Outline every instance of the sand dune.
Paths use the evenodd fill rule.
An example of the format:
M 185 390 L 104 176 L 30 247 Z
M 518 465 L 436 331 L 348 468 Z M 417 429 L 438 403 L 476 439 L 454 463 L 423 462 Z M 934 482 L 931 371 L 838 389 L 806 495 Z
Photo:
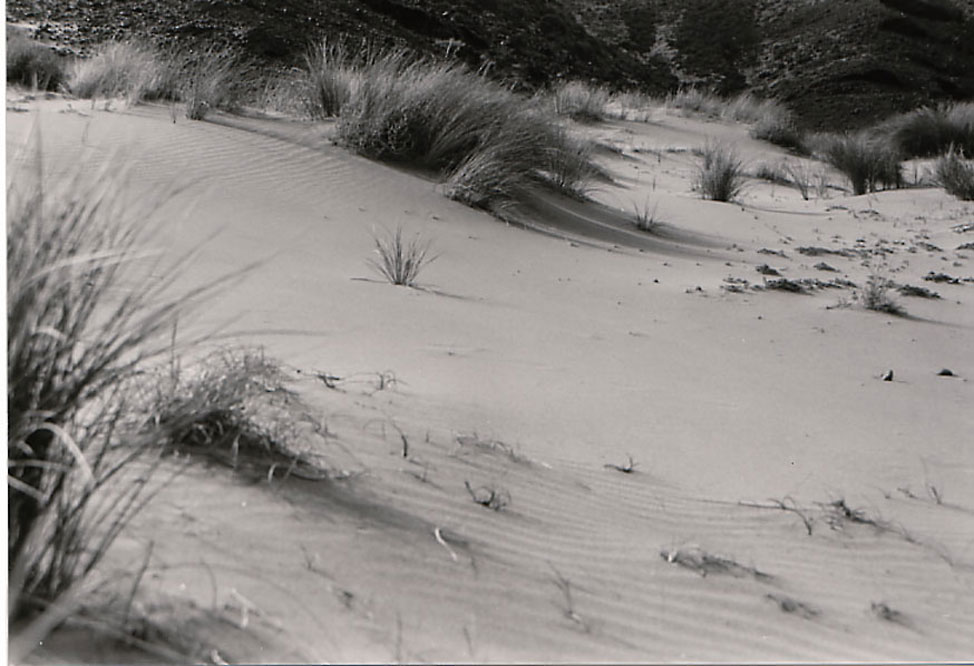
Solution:
M 219 328 L 217 344 L 257 344 L 282 361 L 303 401 L 321 415 L 333 437 L 320 453 L 343 475 L 325 483 L 291 479 L 245 483 L 222 468 L 194 470 L 169 487 L 120 540 L 105 569 L 131 567 L 153 540 L 153 561 L 139 601 L 157 620 L 205 640 L 223 659 L 246 661 L 807 661 L 958 660 L 974 654 L 974 453 L 970 444 L 974 423 L 974 283 L 936 284 L 922 280 L 931 271 L 974 277 L 970 252 L 953 249 L 970 238 L 951 227 L 970 218 L 973 207 L 930 188 L 803 201 L 795 190 L 753 180 L 739 205 L 701 201 L 689 185 L 696 158 L 687 151 L 715 137 L 737 143 L 749 163 L 786 158 L 737 127 L 660 114 L 652 123 L 611 122 L 590 129 L 596 139 L 617 149 L 598 158 L 612 178 L 583 203 L 543 195 L 515 210 L 510 225 L 445 199 L 434 182 L 420 175 L 361 159 L 330 143 L 331 126 L 218 115 L 214 122 L 172 121 L 168 108 L 153 106 L 110 112 L 55 100 L 34 103 L 34 113 L 7 115 L 8 170 L 30 167 L 14 152 L 34 126 L 41 128 L 44 159 L 54 170 L 78 160 L 131 159 L 133 194 L 170 182 L 187 185 L 153 241 L 175 256 L 194 249 L 199 254 L 175 286 L 196 285 L 256 262 L 258 266 L 179 329 L 182 336 Z M 911 317 L 895 317 L 855 307 L 849 287 L 822 287 L 803 294 L 725 286 L 765 284 L 761 263 L 789 278 L 843 279 L 862 285 L 872 271 L 941 293 L 940 301 L 898 296 Z M 439 255 L 414 291 L 385 284 L 367 267 L 374 229 L 397 227 L 429 237 Z M 630 225 L 632 207 L 648 200 L 658 204 L 659 234 L 643 234 Z M 497 511 L 474 502 L 492 489 L 509 502 Z M 378 391 L 373 378 L 389 370 L 399 382 Z M 336 391 L 315 378 L 316 371 L 343 378 Z M 928 483 L 944 491 L 941 505 L 924 491 Z M 400 431 L 410 444 L 404 459 Z

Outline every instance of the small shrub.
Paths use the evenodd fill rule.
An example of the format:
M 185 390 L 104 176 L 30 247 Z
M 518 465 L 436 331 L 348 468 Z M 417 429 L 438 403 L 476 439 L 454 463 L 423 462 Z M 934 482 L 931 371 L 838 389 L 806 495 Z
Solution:
M 935 167 L 935 177 L 937 182 L 950 194 L 960 199 L 968 201 L 974 201 L 974 162 L 964 159 L 963 155 L 951 150 L 945 155 L 939 158 Z
M 165 57 L 157 48 L 126 42 L 112 42 L 105 45 L 92 57 L 75 62 L 69 74 L 67 86 L 72 94 L 84 98 L 124 96 L 131 105 L 147 99 L 176 99 L 178 95 L 177 69 L 172 58 Z
M 876 274 L 870 274 L 865 287 L 861 293 L 862 306 L 869 310 L 887 313 L 893 315 L 902 316 L 906 314 L 905 310 L 891 297 L 891 292 L 895 285 L 888 279 Z
M 893 118 L 880 125 L 878 132 L 889 137 L 904 158 L 917 157 L 930 157 L 943 154 L 952 148 L 974 155 L 974 102 L 960 102 L 940 106 L 933 108 L 925 107 Z
M 6 71 L 8 84 L 14 83 L 45 91 L 54 91 L 59 89 L 65 79 L 65 60 L 52 49 L 20 35 L 12 35 L 8 32 L 6 43 Z
M 380 260 L 370 259 L 368 263 L 392 284 L 409 287 L 413 287 L 418 276 L 422 269 L 438 257 L 430 256 L 431 242 L 422 240 L 418 236 L 408 243 L 404 242 L 402 235 L 402 227 L 398 227 L 394 233 L 387 233 L 384 237 L 374 236 L 375 251 Z
M 696 176 L 695 185 L 705 198 L 716 201 L 729 202 L 736 198 L 743 189 L 745 176 L 743 164 L 733 147 L 718 143 L 712 143 L 705 147 L 703 155 L 703 161 L 699 168 Z
M 850 180 L 855 196 L 876 191 L 881 187 L 900 187 L 903 181 L 900 160 L 898 154 L 881 140 L 871 137 L 863 132 L 857 134 L 825 135 L 818 138 L 819 149 L 824 159 Z
M 569 117 L 576 121 L 587 122 L 600 122 L 606 117 L 606 107 L 611 96 L 605 87 L 595 86 L 579 81 L 567 81 L 562 83 L 555 87 L 551 94 L 556 114 Z

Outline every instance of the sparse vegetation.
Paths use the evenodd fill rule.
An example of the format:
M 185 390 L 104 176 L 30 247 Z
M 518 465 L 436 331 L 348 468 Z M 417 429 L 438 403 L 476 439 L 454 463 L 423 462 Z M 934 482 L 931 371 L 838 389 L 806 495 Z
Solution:
M 311 47 L 305 55 L 304 83 L 307 88 L 304 93 L 305 110 L 312 119 L 323 119 L 339 116 L 343 107 L 350 97 L 354 86 L 360 77 L 361 70 L 374 61 L 375 52 L 364 43 L 358 50 L 349 45 L 347 41 L 342 39 L 330 41 L 324 40 Z
M 234 99 L 233 90 L 240 67 L 231 51 L 212 48 L 205 48 L 184 58 L 184 62 L 179 66 L 180 76 L 179 96 L 186 104 L 186 116 L 193 120 L 203 120 L 212 109 L 232 106 Z
M 965 159 L 962 153 L 951 150 L 937 160 L 935 168 L 935 177 L 937 182 L 950 194 L 960 199 L 968 201 L 974 201 L 974 162 Z
M 816 151 L 829 163 L 850 180 L 855 196 L 876 191 L 881 188 L 900 187 L 903 181 L 899 155 L 884 142 L 865 133 L 820 135 L 815 140 Z
M 577 197 L 584 191 L 584 182 L 596 172 L 589 158 L 589 147 L 563 130 L 552 112 L 453 63 L 417 59 L 404 51 L 390 51 L 354 61 L 322 47 L 326 54 L 320 61 L 330 63 L 332 80 L 350 80 L 346 102 L 328 102 L 332 113 L 340 105 L 339 138 L 348 148 L 374 159 L 413 164 L 439 173 L 445 180 L 445 192 L 451 197 L 473 206 L 488 208 L 517 198 L 533 182 L 540 182 Z M 330 98 L 343 93 L 322 93 L 324 83 L 318 86 L 310 105 L 324 110 L 323 95 Z
M 418 235 L 407 243 L 403 239 L 403 232 L 402 227 L 398 227 L 395 232 L 386 232 L 385 236 L 374 235 L 375 251 L 378 256 L 378 260 L 370 259 L 368 263 L 392 284 L 409 287 L 413 287 L 419 274 L 425 266 L 436 259 L 436 255 L 430 255 L 431 242 L 422 240 Z
M 584 122 L 597 122 L 603 120 L 606 115 L 606 107 L 610 99 L 610 93 L 605 87 L 591 85 L 581 81 L 566 81 L 555 86 L 551 93 L 555 111 L 558 115 L 567 116 L 577 121 Z
M 643 205 L 633 204 L 634 212 L 634 223 L 637 229 L 650 233 L 656 230 L 661 222 L 657 215 L 658 203 L 651 207 L 648 198 Z
M 869 310 L 876 311 L 898 316 L 903 316 L 907 312 L 891 297 L 891 292 L 894 286 L 890 280 L 874 273 L 868 277 L 867 282 L 860 295 L 862 306 Z
M 952 150 L 962 151 L 967 154 L 974 154 L 974 102 L 960 102 L 933 107 L 924 107 L 895 117 L 879 125 L 877 132 L 888 137 L 893 145 L 903 158 L 918 157 L 931 157 L 944 154 Z
M 703 161 L 698 170 L 694 184 L 704 197 L 715 201 L 728 202 L 734 200 L 741 192 L 744 186 L 744 168 L 743 163 L 733 148 L 725 144 L 717 143 L 711 143 L 706 146 L 703 155 Z
M 511 501 L 510 493 L 506 490 L 492 485 L 485 485 L 474 487 L 466 480 L 464 484 L 473 501 L 478 504 L 495 511 L 500 511 L 507 507 Z
M 168 280 L 135 281 L 144 286 L 125 289 L 126 298 L 116 298 L 121 282 L 135 278 L 128 271 L 139 256 L 136 243 L 166 196 L 142 198 L 137 204 L 126 199 L 123 175 L 110 166 L 88 173 L 82 164 L 75 173 L 52 184 L 38 168 L 16 168 L 7 189 L 8 219 L 7 273 L 8 279 L 8 545 L 11 619 L 23 619 L 66 596 L 98 563 L 118 532 L 151 495 L 149 480 L 158 463 L 156 439 L 132 425 L 132 389 L 141 366 L 166 348 L 158 338 L 170 325 L 178 309 L 212 288 L 200 289 L 179 297 L 167 296 Z
M 51 48 L 31 40 L 21 35 L 13 34 L 8 30 L 6 42 L 6 72 L 8 84 L 18 84 L 42 91 L 54 91 L 59 89 L 65 79 L 65 59 L 60 56 Z
M 773 107 L 775 111 L 771 111 L 760 117 L 755 121 L 750 131 L 750 135 L 756 139 L 763 140 L 782 147 L 804 153 L 804 135 L 798 128 L 790 114 L 779 107 Z
M 132 42 L 111 42 L 104 45 L 94 56 L 74 62 L 69 72 L 67 86 L 71 93 L 81 98 L 115 97 L 122 96 L 131 104 L 154 99 L 177 99 L 179 91 L 177 69 L 172 58 L 165 57 L 157 48 Z

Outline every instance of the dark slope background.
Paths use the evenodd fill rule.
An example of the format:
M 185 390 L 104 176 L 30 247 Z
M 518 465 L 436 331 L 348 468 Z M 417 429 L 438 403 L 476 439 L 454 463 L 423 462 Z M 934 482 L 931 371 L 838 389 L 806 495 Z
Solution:
M 575 78 L 658 93 L 693 84 L 726 94 L 748 90 L 784 101 L 808 128 L 854 127 L 868 124 L 893 113 L 943 101 L 974 98 L 974 0 L 151 0 L 8 0 L 8 21 L 26 22 L 39 29 L 38 37 L 82 53 L 102 40 L 147 36 L 167 43 L 210 43 L 236 46 L 262 67 L 289 67 L 299 63 L 309 43 L 322 37 L 352 36 L 385 45 L 403 45 L 425 53 L 449 54 L 514 85 L 533 89 L 554 80 Z

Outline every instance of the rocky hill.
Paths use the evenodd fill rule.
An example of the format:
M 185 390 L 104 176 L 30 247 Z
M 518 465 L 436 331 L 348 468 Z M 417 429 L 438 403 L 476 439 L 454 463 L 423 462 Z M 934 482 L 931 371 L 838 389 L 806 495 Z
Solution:
M 473 67 L 520 85 L 535 87 L 557 78 L 580 78 L 607 83 L 616 88 L 638 87 L 656 93 L 687 85 L 700 85 L 727 93 L 748 89 L 785 101 L 809 127 L 857 126 L 925 103 L 974 97 L 974 0 L 208 0 L 7 0 L 8 19 L 38 25 L 41 36 L 82 51 L 101 40 L 136 35 L 167 41 L 207 41 L 234 45 L 263 64 L 286 67 L 297 63 L 308 43 L 321 36 L 360 35 L 378 43 L 405 45 L 423 52 L 455 55 Z

